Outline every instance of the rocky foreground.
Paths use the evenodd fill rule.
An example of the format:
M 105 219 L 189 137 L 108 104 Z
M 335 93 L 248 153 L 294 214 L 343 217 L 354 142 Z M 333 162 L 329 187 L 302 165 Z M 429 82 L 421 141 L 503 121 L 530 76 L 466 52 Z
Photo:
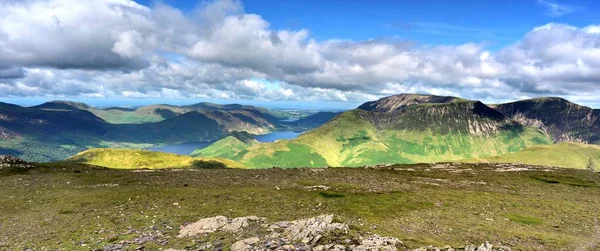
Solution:
M 231 218 L 220 216 L 205 218 L 193 223 L 181 227 L 177 238 L 192 238 L 200 236 L 208 237 L 212 235 L 216 237 L 224 234 L 237 237 L 240 239 L 229 247 L 225 247 L 218 241 L 203 243 L 195 247 L 188 247 L 180 250 L 230 250 L 234 251 L 271 250 L 307 250 L 323 251 L 327 250 L 336 251 L 350 250 L 355 251 L 383 251 L 406 250 L 402 241 L 394 237 L 384 237 L 368 233 L 359 233 L 352 231 L 349 225 L 335 221 L 334 215 L 321 215 L 316 217 L 291 221 L 283 221 L 271 223 L 268 219 L 254 216 Z M 437 247 L 431 246 L 414 249 L 415 251 L 440 250 L 490 251 L 495 250 L 512 250 L 508 247 L 486 243 L 479 245 L 468 245 L 460 247 Z M 109 251 L 126 249 L 129 243 L 107 245 L 104 250 Z M 145 236 L 150 239 L 162 237 Z M 176 249 L 168 249 L 168 251 L 180 251 Z
M 35 166 L 31 163 L 16 157 L 5 155 L 0 155 L 0 170 L 4 168 L 31 168 Z

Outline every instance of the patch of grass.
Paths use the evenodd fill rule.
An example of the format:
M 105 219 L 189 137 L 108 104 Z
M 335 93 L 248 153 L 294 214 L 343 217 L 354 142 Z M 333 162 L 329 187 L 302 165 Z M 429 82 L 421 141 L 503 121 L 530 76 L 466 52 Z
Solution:
M 483 162 L 506 163 L 521 163 L 531 165 L 538 165 L 571 168 L 595 170 L 599 170 L 598 162 L 600 164 L 600 146 L 596 145 L 592 145 L 575 143 L 558 143 L 560 144 L 546 145 L 541 145 L 533 146 L 522 151 L 499 156 L 473 160 L 468 160 L 468 162 Z
M 512 221 L 515 222 L 522 224 L 529 225 L 541 225 L 543 222 L 543 220 L 538 218 L 532 217 L 524 216 L 517 214 L 507 214 L 506 217 L 507 218 Z
M 533 179 L 547 183 L 553 184 L 557 184 L 560 183 L 560 182 L 554 179 L 552 179 L 548 177 L 542 176 L 532 176 Z
M 72 214 L 76 213 L 75 211 L 71 210 L 59 210 L 59 212 L 57 213 L 62 214 Z
M 591 180 L 587 180 L 587 179 L 568 176 L 556 175 L 545 174 L 543 175 L 534 175 L 530 178 L 547 183 L 554 184 L 558 184 L 560 183 L 572 186 L 581 187 L 593 187 L 597 186 L 595 182 Z
M 224 163 L 216 161 L 210 161 L 196 160 L 194 161 L 193 161 L 192 165 L 194 168 L 207 169 L 226 168 L 228 167 L 224 164 Z
M 194 158 L 190 156 L 158 152 L 140 150 L 126 149 L 91 149 L 80 153 L 68 159 L 67 162 L 87 164 L 120 169 L 152 169 L 175 168 L 188 168 L 192 167 L 199 168 L 224 168 L 226 167 L 239 168 L 244 167 L 237 162 L 225 159 L 209 158 Z
M 341 198 L 345 197 L 345 194 L 341 193 L 326 191 L 322 191 L 318 193 L 325 198 Z

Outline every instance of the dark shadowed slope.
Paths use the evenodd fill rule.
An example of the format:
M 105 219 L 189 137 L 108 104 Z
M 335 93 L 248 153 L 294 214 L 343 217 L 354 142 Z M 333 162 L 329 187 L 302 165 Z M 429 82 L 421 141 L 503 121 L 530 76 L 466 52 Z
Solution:
M 523 124 L 540 128 L 548 132 L 556 142 L 585 142 L 597 144 L 600 143 L 600 110 L 578 105 L 561 98 L 538 98 L 497 105 L 492 106 L 497 110 Z

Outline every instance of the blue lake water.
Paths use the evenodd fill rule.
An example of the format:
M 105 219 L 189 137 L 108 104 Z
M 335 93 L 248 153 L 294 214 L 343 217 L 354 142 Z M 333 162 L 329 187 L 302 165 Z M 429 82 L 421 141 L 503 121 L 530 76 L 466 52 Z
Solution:
M 211 142 L 191 142 L 152 147 L 146 150 L 161 152 L 172 153 L 183 155 L 187 155 L 191 154 L 195 150 L 203 148 L 215 142 L 213 141 Z M 299 136 L 303 132 L 283 131 L 260 135 L 256 135 L 255 139 L 260 142 L 273 142 L 277 140 L 284 139 L 293 139 Z
M 172 153 L 183 155 L 188 155 L 192 153 L 193 151 L 198 149 L 203 148 L 213 143 L 214 142 L 190 142 L 186 143 L 176 144 L 160 146 L 148 148 L 148 150 L 153 151 L 161 152 Z
M 255 136 L 255 139 L 260 142 L 273 142 L 277 140 L 284 139 L 293 139 L 299 136 L 302 132 L 285 131 L 282 131 L 278 132 L 273 132 L 268 134 L 260 135 Z
M 299 118 L 287 118 L 289 119 L 284 119 L 280 121 L 287 122 L 294 122 L 299 120 Z

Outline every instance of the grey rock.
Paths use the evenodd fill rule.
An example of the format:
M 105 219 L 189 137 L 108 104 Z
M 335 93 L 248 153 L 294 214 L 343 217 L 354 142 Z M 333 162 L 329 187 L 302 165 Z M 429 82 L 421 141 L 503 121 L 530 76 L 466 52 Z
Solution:
M 383 237 L 375 235 L 371 237 L 363 240 L 359 246 L 351 248 L 351 250 L 356 251 L 380 251 L 378 250 L 387 251 L 397 251 L 397 246 L 402 244 L 402 242 L 396 238 L 392 237 Z
M 121 244 L 110 244 L 106 246 L 102 249 L 105 251 L 119 251 L 124 249 L 125 247 L 125 245 Z
M 348 230 L 348 225 L 341 223 L 333 223 L 333 215 L 322 215 L 312 218 L 304 219 L 293 221 L 285 221 L 272 224 L 268 229 L 268 231 L 272 232 L 272 237 L 277 237 L 282 236 L 294 241 L 301 241 L 305 243 L 314 243 L 320 239 L 325 234 L 334 231 L 341 231 L 347 234 Z
M 237 242 L 232 245 L 230 249 L 232 250 L 230 251 L 248 251 L 257 250 L 252 246 L 256 244 L 261 241 L 260 240 L 258 237 L 254 237 L 246 239 Z
M 214 216 L 216 217 L 205 218 L 198 221 L 194 223 L 188 225 L 182 228 L 179 233 L 178 238 L 195 236 L 201 234 L 211 233 L 216 231 L 224 226 L 228 223 L 228 218 L 224 216 Z
M 250 221 L 263 221 L 267 219 L 254 216 L 241 217 L 230 219 L 224 216 L 214 216 L 216 217 L 205 218 L 193 223 L 186 226 L 181 229 L 178 236 L 179 238 L 186 237 L 192 237 L 197 235 L 204 234 L 212 233 L 218 231 L 222 231 L 226 232 L 237 233 L 241 232 L 244 228 L 248 226 Z

